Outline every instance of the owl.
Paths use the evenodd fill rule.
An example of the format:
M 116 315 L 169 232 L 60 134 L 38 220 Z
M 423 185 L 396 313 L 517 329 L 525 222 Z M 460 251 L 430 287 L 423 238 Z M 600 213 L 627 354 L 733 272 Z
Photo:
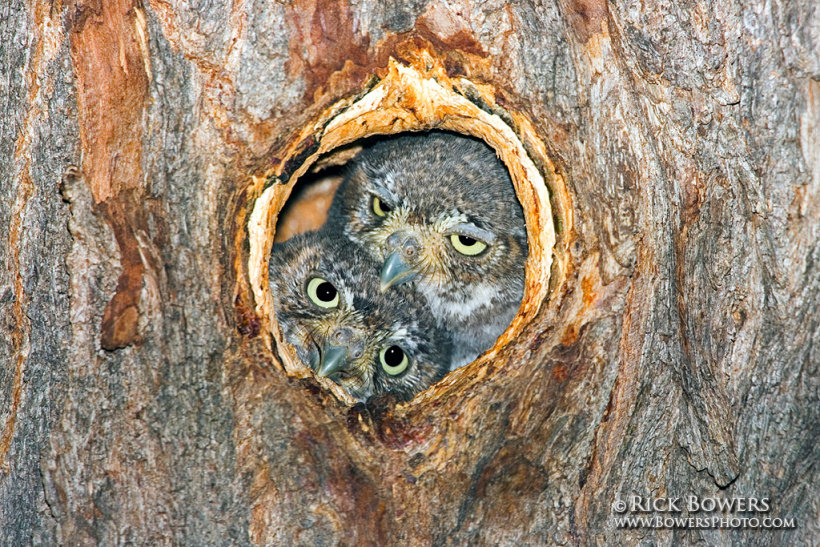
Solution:
M 450 332 L 453 340 L 451 370 L 468 363 L 492 346 L 517 313 L 523 296 L 528 248 L 523 210 L 517 199 L 508 170 L 489 146 L 477 139 L 443 132 L 430 132 L 404 135 L 383 139 L 362 151 L 352 163 L 333 201 L 325 229 L 342 234 L 365 249 L 380 265 L 380 290 L 385 291 L 398 285 L 409 284 L 426 299 L 439 327 Z
M 269 280 L 276 316 L 286 341 L 295 347 L 298 357 L 320 376 L 331 378 L 353 396 L 365 401 L 370 396 L 392 393 L 400 400 L 407 400 L 445 376 L 451 357 L 451 341 L 446 331 L 438 328 L 424 301 L 409 291 L 381 292 L 379 285 L 379 265 L 351 242 L 323 231 L 299 235 L 273 247 L 269 267 Z

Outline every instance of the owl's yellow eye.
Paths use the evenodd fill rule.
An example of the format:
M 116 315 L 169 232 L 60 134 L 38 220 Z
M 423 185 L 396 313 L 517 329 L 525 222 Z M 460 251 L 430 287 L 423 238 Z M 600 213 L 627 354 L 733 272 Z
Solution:
M 463 235 L 454 234 L 449 237 L 453 246 L 459 253 L 470 256 L 474 256 L 479 254 L 486 249 L 487 245 L 486 244 L 471 237 Z
M 323 308 L 330 308 L 337 307 L 339 303 L 339 295 L 337 289 L 329 282 L 322 278 L 317 277 L 310 280 L 307 287 L 307 294 L 310 300 L 315 304 Z
M 409 359 L 402 349 L 398 345 L 393 345 L 388 347 L 383 348 L 380 355 L 381 366 L 387 374 L 394 376 L 402 373 L 409 366 Z
M 382 202 L 379 197 L 373 196 L 372 206 L 373 212 L 380 217 L 385 217 L 388 213 L 392 211 L 392 208 L 383 203 Z

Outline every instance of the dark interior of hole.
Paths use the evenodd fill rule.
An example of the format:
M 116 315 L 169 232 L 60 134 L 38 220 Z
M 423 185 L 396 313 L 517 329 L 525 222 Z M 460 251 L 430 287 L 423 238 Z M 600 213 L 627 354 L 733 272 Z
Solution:
M 274 239 L 274 243 L 281 243 L 300 233 L 318 230 L 324 223 L 334 195 L 344 175 L 344 166 L 333 165 L 305 175 L 297 181 L 289 198 L 279 213 Z
M 337 148 L 330 153 L 320 158 L 295 184 L 290 196 L 278 216 L 274 238 L 274 243 L 281 243 L 298 234 L 320 229 L 327 218 L 327 214 L 335 194 L 346 173 L 347 165 L 361 150 L 387 137 L 377 135 L 361 139 L 351 144 Z
M 523 257 L 515 254 L 517 261 L 513 269 L 498 268 L 477 276 L 472 272 L 473 287 L 461 287 L 457 289 L 469 301 L 473 293 L 479 294 L 479 298 L 493 299 L 510 284 L 520 283 L 521 291 L 514 303 L 514 310 L 510 305 L 511 300 L 507 300 L 503 308 L 495 307 L 495 300 L 488 306 L 467 301 L 463 303 L 464 312 L 456 311 L 453 319 L 443 318 L 431 313 L 427 323 L 432 323 L 439 330 L 452 331 L 452 358 L 448 357 L 449 370 L 465 365 L 480 355 L 470 338 L 474 332 L 476 338 L 487 335 L 492 328 L 492 343 L 482 346 L 483 350 L 489 349 L 517 311 L 523 294 L 523 282 L 527 252 L 525 225 L 520 203 L 516 195 L 506 166 L 489 158 L 496 153 L 488 147 L 479 152 L 474 145 L 477 139 L 456 135 L 466 141 L 472 141 L 473 148 L 448 148 L 445 142 L 436 142 L 436 147 L 415 151 L 416 155 L 405 153 L 403 146 L 408 142 L 400 140 L 405 134 L 387 137 L 373 137 L 356 143 L 347 148 L 355 152 L 374 144 L 388 142 L 398 142 L 401 146 L 391 149 L 403 158 L 413 160 L 404 164 L 398 175 L 403 180 L 420 180 L 416 187 L 407 186 L 408 193 L 423 198 L 414 192 L 423 190 L 427 206 L 434 209 L 446 203 L 440 214 L 445 216 L 457 214 L 460 206 L 450 204 L 447 196 L 459 190 L 469 189 L 459 198 L 461 204 L 468 208 L 486 209 L 494 204 L 503 203 L 503 207 L 495 207 L 494 219 L 488 223 L 481 220 L 481 213 L 474 216 L 468 213 L 468 219 L 461 218 L 457 222 L 461 225 L 468 225 L 465 233 L 436 232 L 431 223 L 420 229 L 429 231 L 424 237 L 436 238 L 432 248 L 439 247 L 441 253 L 455 254 L 464 261 L 467 268 L 471 267 L 468 262 L 481 260 L 482 250 L 472 252 L 477 240 L 484 239 L 501 250 L 506 231 L 522 230 L 523 244 L 518 247 L 523 251 Z M 275 243 L 285 242 L 297 234 L 319 230 L 327 218 L 327 214 L 339 185 L 349 171 L 344 162 L 352 159 L 356 154 L 346 154 L 335 151 L 327 157 L 320 159 L 311 171 L 302 176 L 296 183 L 290 196 L 283 209 L 279 213 L 275 236 Z M 373 274 L 368 274 L 376 280 L 374 295 L 362 293 L 361 297 L 378 302 L 380 298 L 393 294 L 394 299 L 401 299 L 390 285 L 379 290 L 379 275 L 383 283 L 390 252 L 396 253 L 401 246 L 392 250 L 391 243 L 383 241 L 370 248 L 383 249 L 383 255 L 373 262 Z M 303 362 L 321 373 L 325 357 L 322 347 L 323 342 L 311 339 L 306 347 L 314 348 L 316 355 L 309 358 L 305 355 L 299 355 Z M 277 303 L 277 297 L 281 296 L 281 286 L 279 292 L 274 288 L 274 306 L 278 317 L 282 316 L 280 307 L 288 306 L 291 301 Z M 313 297 L 313 302 L 322 308 L 327 306 L 331 298 L 322 299 L 319 290 Z M 499 186 L 488 183 L 499 179 L 503 176 L 510 184 L 504 191 L 499 191 Z M 438 155 L 438 149 L 446 149 L 439 164 L 431 164 L 428 159 Z M 341 236 L 322 229 L 323 237 L 334 239 L 345 238 Z M 401 292 L 416 285 L 418 279 L 412 277 L 410 282 L 401 287 Z M 416 220 L 412 220 L 400 230 L 413 232 Z M 333 242 L 324 247 L 324 253 L 332 255 Z M 466 271 L 454 272 L 450 279 L 457 280 L 462 273 L 466 277 Z M 466 162 L 469 157 L 473 163 L 472 167 L 458 167 Z M 502 313 L 505 321 L 501 330 L 493 323 L 500 323 Z M 508 253 L 497 253 L 496 260 L 503 260 Z M 272 259 L 271 272 L 272 279 L 277 273 Z M 346 257 L 335 258 L 336 263 L 344 262 Z M 314 238 L 311 245 L 323 245 Z M 385 211 L 390 215 L 390 207 L 385 203 Z M 282 246 L 275 246 L 274 253 L 278 253 Z M 367 247 L 364 242 L 358 241 L 362 248 Z M 429 244 L 421 242 L 419 249 Z M 280 263 L 280 269 L 286 267 L 286 263 Z M 350 267 L 344 271 L 350 272 L 355 269 Z M 290 295 L 293 300 L 301 295 Z M 354 271 L 349 277 L 358 277 Z M 394 366 L 388 360 L 387 368 Z M 312 281 L 306 276 L 305 283 Z M 470 335 L 464 336 L 465 328 Z M 426 171 L 428 180 L 422 176 Z M 405 313 L 401 308 L 396 313 Z M 418 296 L 423 303 L 425 297 Z M 341 284 L 348 281 L 339 279 Z M 457 359 L 458 350 L 462 352 Z M 380 214 L 371 209 L 371 213 Z M 511 276 L 517 278 L 511 282 Z M 450 242 L 455 237 L 459 240 Z M 295 342 L 288 340 L 296 347 Z M 503 208 L 503 214 L 498 213 Z

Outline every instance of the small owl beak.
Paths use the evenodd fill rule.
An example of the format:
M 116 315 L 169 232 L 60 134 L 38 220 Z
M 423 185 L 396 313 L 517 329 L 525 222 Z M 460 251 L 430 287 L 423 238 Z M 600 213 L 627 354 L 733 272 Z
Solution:
M 401 251 L 395 251 L 386 259 L 381 270 L 380 277 L 380 289 L 382 293 L 386 292 L 391 286 L 401 284 L 411 280 L 416 277 L 417 271 L 415 267 L 407 265 L 402 256 Z
M 347 367 L 347 356 L 348 352 L 347 348 L 330 344 L 326 344 L 323 348 L 320 364 L 317 373 L 319 377 L 329 377 Z

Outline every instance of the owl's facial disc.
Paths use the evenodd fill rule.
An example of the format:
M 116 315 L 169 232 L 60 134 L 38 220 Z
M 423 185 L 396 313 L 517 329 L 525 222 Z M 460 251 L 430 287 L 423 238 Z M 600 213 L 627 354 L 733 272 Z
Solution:
M 498 238 L 494 232 L 466 221 L 465 215 L 458 213 L 447 213 L 432 221 L 422 222 L 405 220 L 390 222 L 383 227 L 396 231 L 387 231 L 388 237 L 384 236 L 386 230 L 380 230 L 374 237 L 383 237 L 382 250 L 385 257 L 380 274 L 380 289 L 383 294 L 392 286 L 419 279 L 426 285 L 432 287 L 451 287 L 457 276 L 471 272 L 474 277 L 481 277 L 486 264 L 493 260 L 493 255 L 498 255 L 498 249 L 493 247 Z

